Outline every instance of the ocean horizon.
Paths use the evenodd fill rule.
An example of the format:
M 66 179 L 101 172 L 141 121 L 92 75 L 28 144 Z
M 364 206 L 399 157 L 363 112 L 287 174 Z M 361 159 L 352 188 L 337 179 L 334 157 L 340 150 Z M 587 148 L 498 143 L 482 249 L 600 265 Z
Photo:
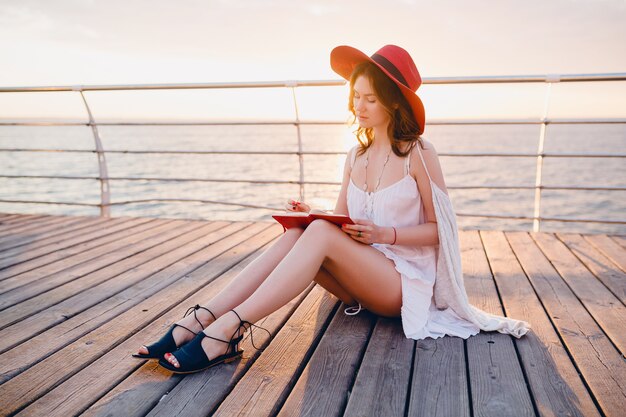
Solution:
M 297 128 L 292 125 L 134 126 L 100 125 L 99 130 L 105 151 L 144 151 L 148 150 L 298 152 Z M 213 178 L 220 179 L 299 181 L 298 155 L 168 154 L 135 154 L 123 153 L 106 153 L 109 177 Z M 286 198 L 298 198 L 298 184 L 270 184 L 110 180 L 111 202 L 155 198 L 189 198 L 274 207 L 281 211 Z M 423 137 L 434 145 L 439 153 L 535 153 L 539 143 L 540 125 L 431 125 Z M 501 230 L 532 230 L 532 220 L 523 220 L 467 217 L 459 214 L 476 214 L 533 216 L 535 189 L 453 189 L 449 191 L 460 229 Z M 447 186 L 535 186 L 536 157 L 467 157 L 439 156 Z M 542 190 L 541 216 L 572 219 L 597 219 L 623 221 L 626 217 L 626 192 L 594 190 Z M 543 186 L 626 187 L 626 166 L 621 158 L 563 158 L 545 157 L 543 163 Z M 545 153 L 596 154 L 622 152 L 626 147 L 626 126 L 622 124 L 559 124 L 547 126 L 544 149 Z M 0 175 L 98 176 L 98 165 L 95 153 L 31 152 L 1 151 L 0 156 Z M 217 204 L 148 202 L 111 206 L 111 216 L 157 217 L 241 221 L 273 221 L 270 215 L 277 211 Z M 60 179 L 0 178 L 0 199 L 14 200 L 61 201 L 98 204 L 100 200 L 100 184 L 98 180 Z M 90 150 L 95 148 L 93 135 L 89 126 L 0 126 L 0 148 Z M 357 143 L 349 127 L 342 125 L 300 125 L 304 152 L 345 152 Z M 303 155 L 305 181 L 340 182 L 346 155 Z M 62 205 L 0 203 L 0 213 L 37 213 L 86 216 L 99 214 L 99 208 Z M 541 222 L 541 231 L 626 234 L 626 224 Z M 305 185 L 305 201 L 320 209 L 333 210 L 339 189 L 339 185 Z

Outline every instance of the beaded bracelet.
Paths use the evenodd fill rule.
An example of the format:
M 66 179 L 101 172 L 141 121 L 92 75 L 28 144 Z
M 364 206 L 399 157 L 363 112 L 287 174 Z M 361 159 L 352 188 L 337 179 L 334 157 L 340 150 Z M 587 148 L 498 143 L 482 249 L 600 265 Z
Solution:
M 395 227 L 392 227 L 392 228 L 394 232 L 394 239 L 392 243 L 390 244 L 393 245 L 397 242 L 396 241 L 397 236 Z

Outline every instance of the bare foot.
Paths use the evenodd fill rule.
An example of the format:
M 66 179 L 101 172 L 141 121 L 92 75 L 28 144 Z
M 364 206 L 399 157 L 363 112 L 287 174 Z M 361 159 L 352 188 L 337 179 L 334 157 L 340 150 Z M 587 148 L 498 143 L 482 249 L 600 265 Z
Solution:
M 195 335 L 181 327 L 176 326 L 172 334 L 177 346 L 179 346 L 191 340 Z M 194 311 L 182 319 L 176 322 L 177 323 L 197 333 L 203 329 L 194 316 Z M 195 309 L 195 315 L 205 328 L 215 321 L 212 315 L 207 311 L 203 309 Z M 137 352 L 140 354 L 150 354 L 146 346 L 147 345 L 142 345 Z

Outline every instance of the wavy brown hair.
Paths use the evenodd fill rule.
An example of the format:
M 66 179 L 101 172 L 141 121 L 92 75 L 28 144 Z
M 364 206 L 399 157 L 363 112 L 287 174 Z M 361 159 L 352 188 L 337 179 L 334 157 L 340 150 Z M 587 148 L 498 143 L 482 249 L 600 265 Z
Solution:
M 354 118 L 349 123 L 350 127 L 356 123 L 357 119 L 353 101 L 354 97 L 354 84 L 359 76 L 363 76 L 369 80 L 374 93 L 389 116 L 388 135 L 392 140 L 391 146 L 394 154 L 400 157 L 406 157 L 418 142 L 421 148 L 425 149 L 422 138 L 419 134 L 420 129 L 409 104 L 397 85 L 376 65 L 366 61 L 355 66 L 350 78 L 350 88 L 348 108 Z M 355 134 L 360 145 L 357 154 L 362 155 L 371 145 L 373 141 L 373 129 L 359 126 Z M 396 103 L 398 107 L 394 108 Z

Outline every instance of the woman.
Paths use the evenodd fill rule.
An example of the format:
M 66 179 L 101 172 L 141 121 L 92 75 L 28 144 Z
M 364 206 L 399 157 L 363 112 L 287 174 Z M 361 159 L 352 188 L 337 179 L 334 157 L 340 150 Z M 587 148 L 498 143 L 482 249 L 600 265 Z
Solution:
M 342 184 L 334 213 L 349 215 L 357 224 L 338 227 L 323 220 L 316 220 L 305 229 L 288 229 L 278 241 L 250 264 L 221 292 L 204 306 L 196 305 L 156 344 L 141 347 L 136 357 L 157 358 L 162 366 L 176 373 L 195 372 L 241 356 L 238 345 L 243 335 L 254 323 L 285 305 L 315 281 L 348 305 L 358 306 L 354 315 L 363 307 L 376 314 L 388 317 L 401 317 L 405 336 L 415 339 L 448 335 L 466 338 L 483 330 L 495 330 L 520 337 L 528 331 L 528 323 L 488 314 L 469 305 L 462 280 L 455 221 L 436 151 L 432 145 L 421 138 L 425 124 L 424 106 L 415 93 L 422 81 L 410 54 L 398 46 L 386 45 L 370 57 L 354 48 L 342 45 L 332 50 L 330 59 L 333 70 L 350 82 L 349 109 L 358 121 L 357 138 L 360 144 L 350 150 L 346 159 Z M 290 200 L 287 209 L 291 211 L 310 211 L 307 204 Z

